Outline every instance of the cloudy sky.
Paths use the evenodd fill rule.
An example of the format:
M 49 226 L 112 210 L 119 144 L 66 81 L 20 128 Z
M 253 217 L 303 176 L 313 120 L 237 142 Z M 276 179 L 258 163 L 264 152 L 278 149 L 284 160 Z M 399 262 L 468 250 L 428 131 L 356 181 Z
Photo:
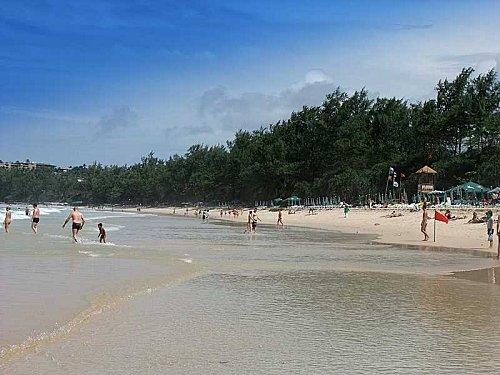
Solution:
M 100 162 L 122 164 L 135 162 L 151 150 L 161 157 L 183 152 L 193 143 L 223 143 L 239 129 L 254 129 L 285 118 L 303 105 L 319 105 L 326 94 L 338 87 L 351 91 L 365 87 L 374 95 L 403 97 L 415 101 L 431 97 L 436 83 L 440 78 L 453 77 L 465 66 L 474 66 L 480 73 L 500 65 L 500 1 L 425 1 L 375 1 L 296 0 L 292 1 L 208 1 L 90 0 L 78 2 L 48 0 L 3 2 L 0 14 L 0 159 L 13 161 L 27 159 L 64 165 Z

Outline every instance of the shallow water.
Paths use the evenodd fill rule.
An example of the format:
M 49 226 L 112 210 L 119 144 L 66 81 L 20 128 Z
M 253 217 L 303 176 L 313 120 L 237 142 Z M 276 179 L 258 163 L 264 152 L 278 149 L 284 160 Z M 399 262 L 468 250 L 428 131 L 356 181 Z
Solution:
M 10 235 L 0 234 L 0 347 L 0 371 L 11 374 L 55 374 L 260 373 L 494 373 L 500 371 L 500 324 L 496 316 L 500 307 L 500 290 L 498 286 L 448 276 L 455 271 L 490 267 L 497 264 L 494 260 L 472 254 L 408 250 L 370 244 L 370 237 L 346 235 L 316 230 L 261 228 L 255 236 L 247 236 L 239 225 L 204 224 L 192 218 L 176 218 L 113 212 L 86 211 L 88 222 L 82 234 L 82 244 L 71 244 L 68 229 L 59 228 L 67 212 L 54 210 L 42 218 L 38 237 L 29 233 L 29 220 L 15 219 Z M 98 245 L 96 225 L 102 221 L 108 230 L 109 246 Z

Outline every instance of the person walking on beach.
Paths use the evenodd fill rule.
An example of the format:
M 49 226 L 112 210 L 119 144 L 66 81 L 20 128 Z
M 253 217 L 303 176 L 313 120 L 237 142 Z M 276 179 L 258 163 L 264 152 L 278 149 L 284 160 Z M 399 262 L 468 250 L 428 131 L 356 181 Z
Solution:
M 344 217 L 346 218 L 348 217 L 349 209 L 350 211 L 349 206 L 348 204 L 344 204 Z
M 31 228 L 35 235 L 36 233 L 37 235 L 38 226 L 40 219 L 40 210 L 38 207 L 36 203 L 34 205 L 33 203 L 32 221 Z
M 429 236 L 426 231 L 427 226 L 429 217 L 427 213 L 427 204 L 428 203 L 424 202 L 422 208 L 423 211 L 422 216 L 421 227 L 421 231 L 424 235 L 424 237 L 423 241 L 427 241 L 429 238 Z
M 66 224 L 71 220 L 72 220 L 72 237 L 75 243 L 78 243 L 77 236 L 79 232 L 83 227 L 85 223 L 85 221 L 83 215 L 78 209 L 78 207 L 74 207 L 72 212 L 69 215 L 65 221 L 62 227 L 65 228 Z
M 6 212 L 3 224 L 4 224 L 4 229 L 6 233 L 9 233 L 9 227 L 12 221 L 12 214 L 11 209 L 10 207 L 6 207 Z
M 494 231 L 494 227 L 493 212 L 490 210 L 486 212 L 487 224 L 487 234 L 489 243 L 489 247 L 492 248 L 493 246 Z
M 106 232 L 104 228 L 102 223 L 99 223 L 98 225 L 99 235 L 98 233 L 99 242 L 102 243 L 106 243 Z
M 497 259 L 499 259 L 500 261 L 500 215 L 498 215 L 497 222 L 497 226 L 496 226 L 498 241 Z
M 277 224 L 277 228 L 279 228 L 281 226 L 282 229 L 284 226 L 282 219 L 282 211 L 283 210 L 279 209 L 278 214 Z

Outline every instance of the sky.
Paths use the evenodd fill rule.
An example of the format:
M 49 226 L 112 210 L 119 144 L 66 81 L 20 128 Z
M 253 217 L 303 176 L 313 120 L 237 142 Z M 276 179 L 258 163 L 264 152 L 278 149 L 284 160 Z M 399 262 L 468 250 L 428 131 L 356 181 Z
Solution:
M 500 65 L 500 1 L 422 0 L 376 1 L 293 0 L 289 1 L 196 1 L 103 0 L 69 1 L 44 0 L 34 1 L 2 1 L 0 16 L 0 160 L 14 161 L 27 159 L 64 166 L 99 163 L 121 165 L 135 163 L 151 151 L 161 158 L 184 153 L 191 144 L 225 144 L 239 129 L 252 130 L 285 119 L 304 105 L 321 105 L 325 96 L 339 87 L 349 92 L 366 88 L 372 97 L 383 96 L 403 98 L 413 102 L 433 98 L 435 84 L 441 79 L 454 77 L 464 67 L 473 66 L 478 74 Z

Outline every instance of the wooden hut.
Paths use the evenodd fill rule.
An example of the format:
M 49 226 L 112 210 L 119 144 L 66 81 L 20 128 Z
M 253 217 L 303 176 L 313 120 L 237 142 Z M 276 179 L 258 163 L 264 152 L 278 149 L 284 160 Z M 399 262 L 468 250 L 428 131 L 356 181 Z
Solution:
M 414 173 L 418 175 L 418 194 L 429 193 L 435 190 L 435 183 L 437 171 L 426 165 Z

